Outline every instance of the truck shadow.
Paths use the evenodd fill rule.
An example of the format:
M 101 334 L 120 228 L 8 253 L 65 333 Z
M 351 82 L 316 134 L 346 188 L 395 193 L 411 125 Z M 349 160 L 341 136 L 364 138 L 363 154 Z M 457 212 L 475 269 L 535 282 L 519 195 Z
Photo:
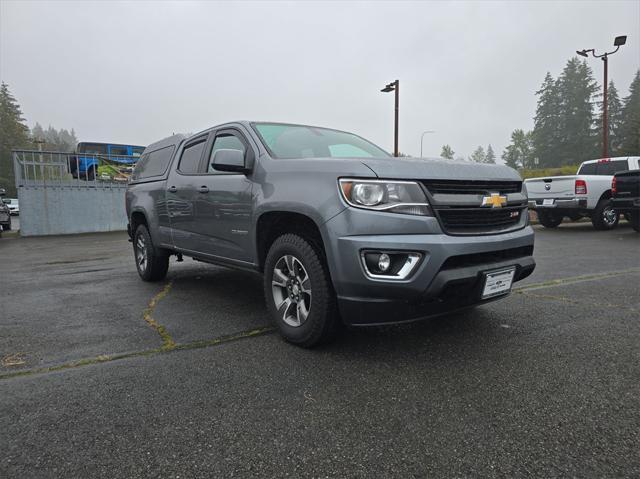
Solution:
M 190 265 L 173 271 L 169 278 L 173 280 L 173 291 L 158 308 L 158 319 L 161 324 L 166 325 L 177 341 L 208 339 L 217 335 L 230 334 L 259 327 L 274 326 L 265 305 L 261 275 L 206 265 Z M 367 352 L 399 350 L 424 349 L 427 345 L 432 348 L 450 348 L 463 343 L 471 345 L 479 341 L 489 341 L 505 334 L 498 314 L 489 312 L 490 305 L 404 324 L 362 328 L 344 327 L 334 342 L 311 350 L 315 353 L 337 352 L 362 354 Z M 283 340 L 282 347 L 288 347 Z

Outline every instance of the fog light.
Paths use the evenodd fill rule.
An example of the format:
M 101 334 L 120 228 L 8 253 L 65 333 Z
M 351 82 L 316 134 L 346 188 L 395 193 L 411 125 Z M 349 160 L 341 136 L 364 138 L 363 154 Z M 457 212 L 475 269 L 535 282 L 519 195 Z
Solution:
M 375 251 L 362 251 L 361 256 L 365 272 L 369 277 L 399 280 L 405 279 L 410 276 L 422 259 L 422 254 L 418 252 L 391 251 L 387 252 Z
M 379 256 L 378 263 L 378 267 L 381 272 L 385 272 L 388 270 L 391 263 L 391 260 L 388 254 L 384 253 Z

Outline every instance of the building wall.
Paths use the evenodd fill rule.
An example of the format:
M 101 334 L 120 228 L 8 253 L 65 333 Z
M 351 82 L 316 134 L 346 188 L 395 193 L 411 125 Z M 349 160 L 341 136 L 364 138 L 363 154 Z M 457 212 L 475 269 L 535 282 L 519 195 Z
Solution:
M 95 187 L 48 186 L 21 186 L 17 189 L 20 206 L 20 232 L 21 236 L 55 235 L 126 230 L 127 220 L 125 209 L 125 197 L 126 185 L 112 185 L 101 187 L 98 182 Z

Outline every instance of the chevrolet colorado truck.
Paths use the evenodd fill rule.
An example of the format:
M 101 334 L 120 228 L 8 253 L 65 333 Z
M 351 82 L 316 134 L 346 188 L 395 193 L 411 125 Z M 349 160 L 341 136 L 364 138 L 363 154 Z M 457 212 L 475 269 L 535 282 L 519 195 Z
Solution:
M 396 158 L 361 137 L 346 132 L 310 126 L 259 122 L 234 122 L 217 126 L 187 138 L 177 135 L 147 146 L 133 173 L 126 194 L 128 225 L 137 271 L 144 281 L 157 281 L 166 277 L 170 255 L 189 256 L 199 261 L 262 273 L 266 305 L 284 339 L 307 348 L 331 338 L 343 323 L 360 326 L 409 321 L 477 305 L 505 297 L 514 283 L 532 274 L 535 266 L 533 255 L 534 233 L 528 224 L 527 197 L 517 171 L 504 166 L 442 160 Z
M 611 202 L 614 209 L 618 212 L 626 215 L 635 231 L 640 233 L 640 170 L 634 170 L 632 171 L 625 171 L 616 173 L 613 178 L 611 186 L 612 196 Z
M 529 199 L 530 207 L 536 211 L 540 223 L 547 228 L 556 228 L 567 217 L 574 221 L 582 217 L 590 217 L 595 230 L 607 230 L 615 228 L 619 221 L 619 214 L 613 207 L 611 203 L 611 183 L 613 175 L 618 171 L 629 170 L 637 170 L 640 166 L 640 157 L 617 157 L 585 161 L 580 166 L 576 175 L 537 178 L 525 180 L 525 185 Z

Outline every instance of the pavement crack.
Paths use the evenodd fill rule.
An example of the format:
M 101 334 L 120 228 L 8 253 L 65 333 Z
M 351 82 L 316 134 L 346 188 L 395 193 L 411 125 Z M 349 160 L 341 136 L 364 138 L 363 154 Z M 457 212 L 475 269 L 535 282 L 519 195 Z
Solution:
M 165 351 L 174 349 L 177 345 L 165 327 L 159 324 L 153 317 L 153 313 L 159 301 L 163 299 L 168 294 L 172 287 L 174 281 L 169 281 L 160 292 L 153 297 L 146 308 L 143 313 L 143 319 L 160 335 L 163 344 L 160 349 Z
M 214 347 L 219 345 L 269 334 L 275 330 L 273 326 L 267 326 L 243 331 L 210 339 L 179 344 L 174 344 L 172 348 L 159 348 L 115 354 L 105 354 L 51 366 L 39 368 L 29 369 L 0 374 L 0 381 L 13 378 L 54 372 L 102 363 L 111 362 L 119 360 L 140 357 L 152 356 L 184 350 L 200 349 L 205 348 Z

